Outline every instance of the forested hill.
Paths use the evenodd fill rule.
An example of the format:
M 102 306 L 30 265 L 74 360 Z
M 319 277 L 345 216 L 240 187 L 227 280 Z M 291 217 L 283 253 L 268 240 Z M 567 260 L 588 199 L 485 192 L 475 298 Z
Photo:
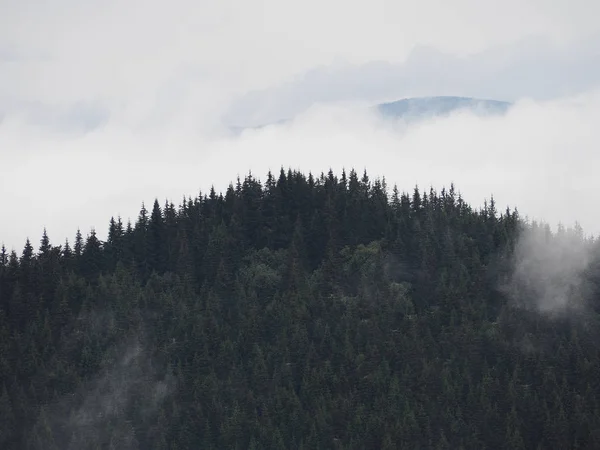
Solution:
M 493 200 L 479 210 L 468 206 L 454 190 L 402 193 L 356 172 L 312 176 L 284 170 L 261 183 L 249 175 L 222 194 L 214 192 L 187 199 L 178 207 L 170 203 L 142 209 L 134 224 L 111 219 L 107 241 L 101 243 L 94 232 L 57 247 L 44 235 L 39 243 L 28 241 L 20 254 L 2 251 L 0 259 L 0 449 L 526 449 L 599 449 L 600 445 L 600 364 L 597 305 L 591 300 L 584 314 L 547 315 L 510 300 L 499 287 L 510 276 L 512 255 L 522 231 L 537 226 L 520 220 L 516 211 L 497 211 Z M 589 299 L 594 299 L 598 270 L 588 267 Z M 558 238 L 548 232 L 545 243 Z

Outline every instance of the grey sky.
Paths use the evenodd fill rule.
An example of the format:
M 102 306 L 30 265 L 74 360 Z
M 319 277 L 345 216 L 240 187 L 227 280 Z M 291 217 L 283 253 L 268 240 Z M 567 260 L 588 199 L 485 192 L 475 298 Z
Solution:
M 63 101 L 69 98 L 129 96 L 152 88 L 184 67 L 199 67 L 216 83 L 225 88 L 241 91 L 268 86 L 319 64 L 329 64 L 335 58 L 358 64 L 374 60 L 402 62 L 416 44 L 433 46 L 443 51 L 463 55 L 484 50 L 493 45 L 511 43 L 530 35 L 543 35 L 560 43 L 567 43 L 596 32 L 600 5 L 592 0 L 549 1 L 545 0 L 508 0 L 498 1 L 458 0 L 451 2 L 441 0 L 385 1 L 307 0 L 295 2 L 278 0 L 250 1 L 231 0 L 207 1 L 176 0 L 165 3 L 154 0 L 100 1 L 55 0 L 51 2 L 28 0 L 18 2 L 2 0 L 0 22 L 0 43 L 9 52 L 23 57 L 24 61 L 3 68 L 4 80 L 19 84 L 9 91 L 39 99 Z M 33 69 L 44 69 L 43 76 Z
M 420 46 L 415 47 L 404 62 L 374 61 L 362 64 L 341 64 L 317 67 L 290 81 L 265 89 L 252 91 L 236 98 L 224 116 L 224 122 L 237 126 L 259 125 L 294 116 L 316 103 L 358 101 L 371 104 L 408 97 L 440 95 L 454 95 L 512 101 L 527 98 L 546 100 L 581 93 L 600 85 L 600 35 L 593 35 L 566 43 L 558 43 L 545 36 L 530 36 L 513 43 L 494 46 L 468 56 L 459 56 L 442 52 L 432 47 Z
M 249 122 L 262 114 L 277 116 L 289 111 L 302 112 L 336 85 L 335 101 L 368 102 L 380 97 L 445 94 L 482 96 L 516 100 L 525 97 L 544 99 L 588 92 L 597 85 L 600 2 L 524 0 L 320 1 L 146 1 L 0 0 L 0 201 L 3 219 L 0 223 L 0 240 L 20 250 L 27 235 L 37 242 L 45 225 L 55 243 L 72 236 L 79 225 L 85 234 L 93 224 L 103 236 L 110 215 L 136 216 L 141 201 L 169 197 L 177 203 L 184 193 L 193 194 L 214 184 L 221 191 L 229 180 L 251 168 L 264 177 L 264 171 L 290 165 L 305 170 L 360 165 L 409 189 L 418 181 L 439 186 L 453 180 L 476 204 L 494 191 L 504 202 L 530 208 L 531 214 L 569 221 L 597 184 L 583 172 L 574 186 L 568 178 L 581 167 L 588 171 L 600 138 L 594 128 L 598 118 L 597 96 L 585 94 L 577 102 L 525 103 L 507 118 L 490 121 L 462 117 L 431 123 L 402 136 L 384 129 L 370 117 L 323 108 L 310 110 L 294 124 L 232 139 L 220 137 L 217 129 L 223 118 L 240 116 Z M 543 187 L 563 186 L 562 195 L 573 194 L 572 204 L 558 207 L 538 198 L 531 176 Z M 462 164 L 448 158 L 447 165 L 430 170 L 428 157 L 460 152 Z M 394 79 L 408 64 L 411 68 L 410 88 L 395 85 Z M 484 151 L 507 152 L 502 166 L 485 157 Z M 410 170 L 406 151 L 411 150 L 414 169 Z M 435 49 L 432 57 L 414 47 Z M 584 218 L 593 226 L 595 218 Z

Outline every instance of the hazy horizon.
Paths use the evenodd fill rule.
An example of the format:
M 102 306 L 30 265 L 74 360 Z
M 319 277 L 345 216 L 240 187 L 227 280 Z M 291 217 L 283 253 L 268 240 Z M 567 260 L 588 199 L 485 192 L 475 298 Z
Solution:
M 268 170 L 291 167 L 307 172 L 366 168 L 372 177 L 385 176 L 389 184 L 410 192 L 415 186 L 440 188 L 453 182 L 474 207 L 493 194 L 500 209 L 517 206 L 522 215 L 556 224 L 580 222 L 587 233 L 599 233 L 600 221 L 588 207 L 598 186 L 591 170 L 597 160 L 600 71 L 600 27 L 593 18 L 597 3 L 580 1 L 571 4 L 509 1 L 496 6 L 492 15 L 482 3 L 465 0 L 451 6 L 441 1 L 364 4 L 356 2 L 253 2 L 199 3 L 179 0 L 166 5 L 157 2 L 85 3 L 61 0 L 51 6 L 40 2 L 4 3 L 0 26 L 0 165 L 4 168 L 0 189 L 4 220 L 0 224 L 0 241 L 19 252 L 28 236 L 36 246 L 45 226 L 54 245 L 73 238 L 78 226 L 85 235 L 93 227 L 103 237 L 111 216 L 136 217 L 142 202 L 170 199 L 177 204 L 183 196 L 214 188 L 223 192 L 230 181 L 251 171 L 263 180 Z M 394 129 L 354 106 L 420 95 L 458 95 L 517 102 L 505 117 L 481 118 L 460 114 Z M 228 119 L 242 118 L 249 124 L 261 118 L 282 118 L 293 111 L 295 122 L 246 132 L 230 138 L 224 129 Z M 343 12 L 345 21 L 335 20 Z

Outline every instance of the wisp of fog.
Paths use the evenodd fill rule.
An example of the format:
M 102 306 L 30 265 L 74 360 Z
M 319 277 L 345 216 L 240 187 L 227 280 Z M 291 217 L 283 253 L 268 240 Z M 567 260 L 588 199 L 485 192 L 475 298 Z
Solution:
M 134 404 L 141 412 L 144 419 L 151 417 L 159 410 L 162 403 L 175 390 L 175 378 L 152 356 L 153 351 L 141 329 L 132 329 L 126 338 L 116 341 L 95 372 L 72 393 L 65 394 L 43 408 L 34 426 L 33 434 L 42 439 L 50 434 L 60 449 L 115 448 L 138 449 L 134 427 L 127 418 Z M 71 334 L 67 334 L 63 342 L 64 351 L 84 339 L 82 330 L 92 334 L 94 341 L 106 340 L 96 346 L 86 345 L 82 355 L 83 362 L 90 359 L 90 346 L 95 351 L 113 337 L 116 324 L 114 313 L 103 310 L 93 310 L 82 314 L 74 322 L 74 328 Z M 49 448 L 47 442 L 37 442 L 38 448 Z
M 516 243 L 510 262 L 510 274 L 500 287 L 516 307 L 536 311 L 549 316 L 563 316 L 568 313 L 584 311 L 591 294 L 591 285 L 586 276 L 586 272 L 595 256 L 593 240 L 584 236 L 582 230 L 577 227 L 565 230 L 562 226 L 557 233 L 553 233 L 548 225 L 533 225 L 523 229 Z

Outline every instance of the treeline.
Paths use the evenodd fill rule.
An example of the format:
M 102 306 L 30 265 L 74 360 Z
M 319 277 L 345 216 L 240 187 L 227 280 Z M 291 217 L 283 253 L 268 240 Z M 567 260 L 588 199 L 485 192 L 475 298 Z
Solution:
M 480 209 L 471 208 L 454 190 L 401 192 L 363 173 L 309 175 L 282 169 L 277 178 L 269 173 L 264 183 L 249 175 L 218 195 L 213 189 L 179 204 L 154 202 L 151 211 L 143 207 L 134 223 L 111 219 L 106 242 L 101 242 L 94 231 L 57 247 L 44 232 L 37 248 L 28 240 L 20 254 L 1 248 L 0 266 L 0 449 L 331 449 L 396 448 L 447 449 L 600 448 L 600 364 L 596 312 L 583 322 L 570 316 L 550 319 L 533 311 L 515 309 L 498 289 L 498 280 L 507 275 L 509 258 L 522 229 L 533 226 L 520 219 L 516 211 L 497 212 L 493 198 Z

